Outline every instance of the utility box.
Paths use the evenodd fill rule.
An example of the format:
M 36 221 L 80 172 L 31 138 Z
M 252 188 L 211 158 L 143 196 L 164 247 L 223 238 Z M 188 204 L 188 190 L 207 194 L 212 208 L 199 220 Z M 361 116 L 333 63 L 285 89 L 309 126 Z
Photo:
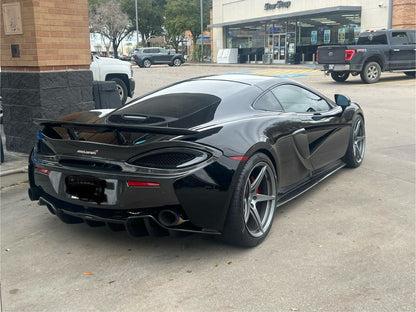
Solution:
M 217 63 L 220 64 L 234 64 L 238 63 L 238 49 L 234 48 L 232 49 L 221 49 L 218 51 L 217 58 Z
M 113 81 L 93 81 L 93 99 L 95 103 L 95 109 L 105 109 L 118 108 L 122 106 L 119 93 L 118 92 L 116 83 Z

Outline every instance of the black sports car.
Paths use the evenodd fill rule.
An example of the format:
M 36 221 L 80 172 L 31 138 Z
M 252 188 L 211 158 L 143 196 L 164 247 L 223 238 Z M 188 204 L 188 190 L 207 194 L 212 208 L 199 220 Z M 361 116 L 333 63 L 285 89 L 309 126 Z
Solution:
M 136 99 L 121 108 L 114 110 L 96 110 L 72 114 L 56 120 L 34 120 L 39 125 L 38 140 L 29 159 L 30 200 L 37 200 L 66 223 L 84 222 L 93 226 L 106 224 L 113 230 L 125 229 L 132 235 L 196 232 L 221 235 L 226 242 L 246 246 L 256 246 L 266 237 L 272 225 L 275 208 L 299 195 L 332 173 L 345 166 L 358 167 L 363 160 L 365 149 L 365 135 L 364 118 L 361 108 L 343 95 L 335 95 L 335 102 L 295 81 L 271 77 L 248 75 L 219 75 L 186 80 L 160 89 Z

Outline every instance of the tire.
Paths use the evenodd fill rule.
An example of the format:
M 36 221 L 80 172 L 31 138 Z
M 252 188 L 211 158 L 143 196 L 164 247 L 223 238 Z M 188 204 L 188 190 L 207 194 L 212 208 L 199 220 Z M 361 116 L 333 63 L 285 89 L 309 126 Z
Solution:
M 150 68 L 152 64 L 152 63 L 149 59 L 145 59 L 144 61 L 143 59 L 143 66 L 146 68 Z
M 269 158 L 264 153 L 258 153 L 250 157 L 239 174 L 233 196 L 230 205 L 222 236 L 227 243 L 247 247 L 252 247 L 258 245 L 265 239 L 271 228 L 273 220 L 276 205 L 277 187 L 277 179 L 275 169 Z
M 361 79 L 364 83 L 368 83 L 368 84 L 377 82 L 380 78 L 381 73 L 381 69 L 380 65 L 376 62 L 369 62 L 364 65 L 363 71 L 360 74 Z
M 354 117 L 352 124 L 349 145 L 346 153 L 343 159 L 347 166 L 351 168 L 355 168 L 360 166 L 363 160 L 365 152 L 365 126 L 363 117 L 360 114 Z
M 406 76 L 414 78 L 416 77 L 416 71 L 411 71 L 413 72 L 404 72 Z
M 343 82 L 347 80 L 350 74 L 348 72 L 342 71 L 344 72 L 333 72 L 332 71 L 331 76 L 334 81 L 340 82 Z
M 182 61 L 178 58 L 177 58 L 173 60 L 173 65 L 176 66 L 180 66 L 182 63 Z
M 0 138 L 0 162 L 3 163 L 4 161 L 4 152 L 2 140 L 1 135 Z
M 114 81 L 116 84 L 118 93 L 120 97 L 121 104 L 123 105 L 126 103 L 127 97 L 127 89 L 126 85 L 123 80 L 122 80 L 119 78 L 111 78 L 110 81 Z

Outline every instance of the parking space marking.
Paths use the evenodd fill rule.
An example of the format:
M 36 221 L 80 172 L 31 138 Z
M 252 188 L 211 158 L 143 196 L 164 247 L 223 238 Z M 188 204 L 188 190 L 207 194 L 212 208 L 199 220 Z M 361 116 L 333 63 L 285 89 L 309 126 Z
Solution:
M 308 76 L 318 71 L 314 68 L 305 68 L 303 69 L 271 69 L 252 71 L 230 72 L 226 74 L 254 74 L 284 78 L 290 78 Z

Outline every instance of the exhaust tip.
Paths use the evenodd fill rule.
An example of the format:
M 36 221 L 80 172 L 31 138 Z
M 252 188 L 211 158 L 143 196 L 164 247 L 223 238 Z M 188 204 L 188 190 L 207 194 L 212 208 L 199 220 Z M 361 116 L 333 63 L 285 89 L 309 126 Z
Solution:
M 161 210 L 158 215 L 158 219 L 161 224 L 167 227 L 175 226 L 180 224 L 186 221 L 176 212 L 172 210 Z

